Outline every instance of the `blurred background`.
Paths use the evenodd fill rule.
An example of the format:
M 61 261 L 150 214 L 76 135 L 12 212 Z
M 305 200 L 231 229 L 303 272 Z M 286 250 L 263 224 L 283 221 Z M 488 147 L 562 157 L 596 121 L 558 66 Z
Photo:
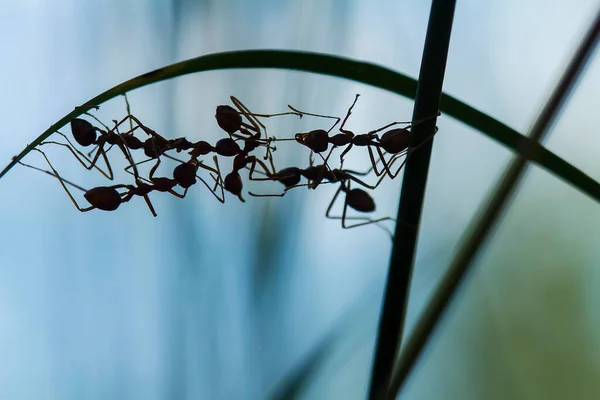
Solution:
M 197 184 L 183 200 L 167 195 L 151 196 L 159 217 L 154 219 L 139 197 L 112 212 L 78 212 L 55 179 L 33 170 L 15 166 L 0 183 L 0 399 L 273 399 L 302 365 L 312 360 L 315 369 L 298 399 L 365 399 L 391 242 L 386 232 L 374 225 L 343 230 L 339 221 L 324 218 L 337 185 L 324 185 L 315 191 L 295 189 L 282 198 L 251 198 L 246 190 L 279 192 L 279 184 L 245 185 L 246 204 L 228 194 L 224 206 Z M 0 159 L 2 166 L 49 126 L 83 102 L 125 80 L 175 62 L 213 52 L 270 48 L 324 52 L 377 63 L 414 77 L 418 75 L 430 4 L 422 1 L 264 1 L 106 0 L 101 2 L 22 0 L 0 4 L 2 141 Z M 596 203 L 540 168 L 532 166 L 516 198 L 399 397 L 405 399 L 593 399 L 600 389 L 599 245 L 600 214 Z M 598 0 L 515 1 L 491 2 L 462 1 L 457 5 L 444 91 L 525 133 L 544 103 L 597 8 Z M 304 111 L 343 116 L 357 93 L 362 94 L 346 127 L 361 133 L 397 120 L 411 120 L 413 102 L 357 83 L 299 72 L 267 70 L 226 70 L 185 76 L 129 93 L 133 114 L 162 135 L 214 142 L 224 135 L 214 121 L 215 107 L 236 95 L 254 112 L 281 112 L 289 103 Z M 409 331 L 452 258 L 460 238 L 512 155 L 507 149 L 442 114 L 438 122 L 408 314 Z M 593 177 L 600 177 L 597 100 L 600 66 L 596 55 L 546 144 L 549 148 Z M 97 172 L 84 170 L 64 148 L 47 152 L 61 175 L 87 188 L 105 183 Z M 266 121 L 269 133 L 281 138 L 323 127 L 328 121 L 312 118 L 281 117 Z M 402 176 L 374 190 L 376 217 L 395 216 Z M 275 153 L 277 167 L 308 166 L 308 150 L 282 142 Z M 96 114 L 106 122 L 125 116 L 124 98 L 115 98 Z M 366 149 L 354 149 L 344 166 L 363 171 L 370 167 Z M 24 161 L 47 169 L 39 154 L 30 154 Z M 80 192 L 72 190 L 81 205 L 87 205 Z

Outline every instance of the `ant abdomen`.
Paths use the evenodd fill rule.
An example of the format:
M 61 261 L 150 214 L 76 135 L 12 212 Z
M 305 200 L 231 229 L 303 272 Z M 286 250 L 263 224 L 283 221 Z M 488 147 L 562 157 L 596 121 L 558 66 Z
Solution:
M 196 183 L 196 167 L 192 162 L 188 162 L 179 165 L 174 169 L 173 174 L 173 178 L 178 182 L 180 186 L 186 189 L 190 187 Z
M 75 139 L 81 146 L 86 147 L 96 142 L 97 135 L 96 134 L 96 128 L 88 121 L 83 119 L 75 118 L 70 123 L 72 134 Z
M 217 107 L 215 116 L 217 120 L 218 125 L 227 133 L 231 134 L 239 130 L 242 124 L 242 116 L 233 108 L 227 105 L 221 105 Z
M 382 148 L 387 152 L 391 154 L 396 154 L 401 152 L 405 150 L 409 147 L 411 134 L 406 128 L 398 128 L 387 131 L 383 134 L 379 141 Z
M 115 188 L 111 187 L 97 187 L 89 190 L 84 194 L 84 198 L 93 206 L 98 209 L 106 211 L 113 211 L 117 209 L 120 205 L 122 201 L 121 196 Z
M 240 175 L 236 172 L 232 172 L 225 177 L 224 182 L 224 189 L 237 196 L 242 202 L 246 201 L 242 198 L 241 194 L 243 187 L 243 183 Z
M 371 212 L 375 211 L 376 207 L 375 203 L 373 199 L 367 192 L 363 190 L 358 188 L 354 188 L 347 192 L 347 205 L 359 212 Z
M 215 147 L 215 151 L 220 155 L 225 157 L 229 157 L 237 155 L 241 150 L 239 146 L 233 139 L 229 138 L 225 138 L 218 140 Z

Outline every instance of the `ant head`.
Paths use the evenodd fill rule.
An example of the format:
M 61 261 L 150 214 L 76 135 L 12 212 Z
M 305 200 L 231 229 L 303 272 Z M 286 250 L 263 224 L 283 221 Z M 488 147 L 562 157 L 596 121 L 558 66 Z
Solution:
M 178 165 L 174 170 L 173 173 L 173 178 L 178 182 L 180 186 L 186 189 L 190 187 L 196 183 L 196 170 L 197 168 L 195 164 L 189 162 Z
M 397 128 L 388 131 L 384 133 L 380 139 L 380 143 L 382 148 L 387 152 L 392 154 L 396 154 L 401 152 L 407 149 L 410 145 L 411 133 L 407 128 Z
M 91 189 L 84 194 L 84 198 L 93 206 L 98 209 L 106 211 L 113 211 L 117 209 L 120 205 L 122 201 L 121 197 L 115 188 L 111 187 L 98 187 Z
M 242 116 L 233 108 L 227 105 L 221 105 L 217 107 L 215 116 L 217 120 L 218 125 L 225 131 L 230 134 L 231 134 L 239 130 L 242 124 Z
M 230 157 L 238 154 L 241 150 L 239 146 L 233 139 L 229 138 L 225 138 L 218 141 L 215 146 L 215 151 L 220 155 L 226 157 Z
M 301 172 L 299 168 L 295 167 L 289 167 L 281 170 L 277 173 L 278 179 L 277 177 L 278 182 L 282 183 L 287 188 L 296 185 L 300 182 L 301 178 Z
M 327 131 L 321 129 L 315 130 L 309 132 L 306 137 L 304 144 L 316 153 L 320 153 L 326 151 L 328 147 L 329 141 L 329 137 Z
M 365 191 L 359 188 L 355 188 L 350 190 L 346 192 L 348 206 L 359 212 L 371 212 L 375 211 L 376 207 L 375 203 L 372 197 Z
M 75 139 L 81 146 L 85 147 L 95 143 L 97 137 L 96 132 L 96 128 L 88 121 L 83 119 L 75 118 L 70 123 L 72 134 Z

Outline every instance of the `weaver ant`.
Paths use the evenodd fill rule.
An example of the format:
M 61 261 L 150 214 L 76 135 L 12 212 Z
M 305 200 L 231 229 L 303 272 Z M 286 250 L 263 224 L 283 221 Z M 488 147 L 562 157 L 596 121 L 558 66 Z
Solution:
M 250 167 L 249 178 L 252 179 L 252 174 L 258 162 L 265 171 L 269 172 L 268 167 L 260 160 L 254 156 L 250 156 L 248 153 L 256 148 L 255 143 L 251 140 L 246 141 L 245 147 L 235 157 L 233 161 L 233 167 L 231 172 L 225 176 L 223 183 L 224 189 L 235 195 L 243 202 L 245 202 L 242 196 L 243 182 L 241 177 L 239 171 L 244 168 L 250 163 Z M 274 170 L 272 156 L 271 156 L 270 160 Z
M 231 100 L 237 109 L 237 110 L 228 105 L 217 105 L 215 117 L 219 126 L 232 137 L 235 137 L 239 139 L 245 139 L 241 136 L 234 133 L 238 131 L 243 134 L 256 137 L 254 139 L 260 139 L 260 129 L 257 125 L 256 122 L 264 129 L 264 125 L 257 120 L 256 117 L 268 118 L 276 116 L 291 115 L 296 115 L 302 118 L 302 114 L 296 111 L 273 114 L 260 114 L 254 113 L 247 108 L 240 100 L 233 96 L 229 96 Z M 249 119 L 250 116 L 254 117 L 254 121 L 250 120 L 251 124 L 243 123 L 242 115 L 247 117 Z M 250 131 L 256 132 L 253 135 Z M 265 130 L 265 137 L 266 135 L 266 128 Z
M 368 217 L 353 216 L 349 218 L 346 214 L 348 207 L 363 213 L 375 212 L 376 207 L 375 202 L 369 193 L 360 188 L 351 188 L 351 182 L 355 182 L 367 189 L 376 189 L 386 177 L 382 174 L 374 185 L 370 185 L 355 176 L 365 176 L 369 174 L 375 168 L 371 167 L 367 172 L 361 172 L 345 169 L 338 169 L 328 170 L 326 165 L 310 166 L 304 170 L 293 166 L 281 170 L 275 174 L 266 173 L 267 178 L 254 178 L 251 173 L 250 180 L 275 180 L 286 186 L 282 194 L 257 194 L 250 192 L 249 194 L 256 197 L 283 197 L 290 189 L 301 186 L 316 187 L 324 179 L 331 183 L 341 183 L 333 197 L 326 211 L 326 217 L 330 219 L 341 219 L 343 229 L 352 228 L 394 219 L 390 217 L 385 217 L 374 220 Z M 346 194 L 342 216 L 331 216 L 331 210 L 341 191 Z M 345 224 L 347 220 L 359 220 L 364 222 L 349 225 Z M 395 154 L 389 162 L 391 167 L 400 156 Z M 311 181 L 307 184 L 298 184 L 302 176 Z M 379 226 L 390 234 L 389 229 Z
M 53 173 L 45 172 L 56 177 L 77 209 L 82 212 L 86 212 L 94 209 L 98 209 L 106 211 L 114 211 L 123 203 L 129 201 L 132 197 L 136 195 L 144 197 L 145 201 L 155 218 L 157 215 L 149 199 L 148 194 L 152 191 L 158 189 L 154 186 L 138 181 L 138 186 L 121 184 L 109 186 L 101 186 L 86 190 L 63 179 L 53 166 L 46 155 L 42 150 L 36 148 L 32 150 L 40 152 L 46 160 Z M 92 206 L 85 208 L 80 207 L 66 186 L 65 182 L 85 192 L 84 197 Z M 119 193 L 118 189 L 127 189 L 127 192 Z M 22 163 L 22 165 L 30 167 L 29 165 Z M 40 169 L 33 167 L 35 169 Z
M 134 176 L 138 176 L 129 148 L 136 148 L 135 138 L 131 136 L 124 137 L 114 132 L 120 124 L 126 121 L 126 118 L 119 122 L 115 122 L 115 128 L 111 129 L 106 126 L 97 118 L 91 114 L 85 113 L 95 119 L 107 129 L 105 131 L 92 125 L 89 121 L 78 118 L 71 120 L 70 125 L 72 134 L 77 143 L 83 147 L 87 147 L 93 144 L 96 145 L 96 156 L 91 160 L 75 147 L 68 137 L 59 131 L 56 132 L 66 140 L 67 144 L 54 141 L 46 141 L 41 144 L 53 144 L 66 147 L 73 155 L 83 167 L 89 170 L 95 168 L 110 180 L 114 179 L 112 168 L 107 156 L 107 152 L 111 149 L 104 150 L 105 144 L 116 145 L 120 148 L 130 165 L 134 170 Z M 97 161 L 101 155 L 107 168 L 107 172 L 97 166 Z M 100 133 L 99 138 L 96 132 Z M 90 165 L 86 165 L 86 160 Z M 92 154 L 94 150 L 88 155 Z
M 366 146 L 368 150 L 371 164 L 376 175 L 380 176 L 384 171 L 378 171 L 373 153 L 371 147 L 375 147 L 383 164 L 385 172 L 393 179 L 397 176 L 404 164 L 400 166 L 396 173 L 392 174 L 381 150 L 382 147 L 388 154 L 399 155 L 403 155 L 416 148 L 411 148 L 410 143 L 412 138 L 412 134 L 409 129 L 415 125 L 440 115 L 440 112 L 434 116 L 430 117 L 414 122 L 393 122 L 364 134 L 355 134 L 348 130 L 344 129 L 345 124 L 350 116 L 355 105 L 360 95 L 357 94 L 344 119 L 339 129 L 340 133 L 330 137 L 329 134 L 334 127 L 339 123 L 340 118 L 317 114 L 307 113 L 288 105 L 289 108 L 297 112 L 307 115 L 319 117 L 336 119 L 335 123 L 328 131 L 322 130 L 315 130 L 305 133 L 299 133 L 295 135 L 296 141 L 308 147 L 314 152 L 319 153 L 326 151 L 330 142 L 333 146 L 325 159 L 325 164 L 335 148 L 346 146 L 340 157 L 340 162 L 343 162 L 345 155 L 350 151 L 353 146 Z M 411 124 L 406 127 L 393 129 L 386 132 L 379 139 L 377 133 L 398 124 Z

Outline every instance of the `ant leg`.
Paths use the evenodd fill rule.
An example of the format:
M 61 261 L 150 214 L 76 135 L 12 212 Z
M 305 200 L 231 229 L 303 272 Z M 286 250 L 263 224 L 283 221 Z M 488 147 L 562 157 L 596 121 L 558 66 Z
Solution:
M 223 181 L 219 165 L 217 156 L 216 155 L 212 157 L 215 164 L 216 169 L 211 167 L 204 164 L 200 161 L 194 158 L 189 161 L 193 162 L 197 168 L 202 168 L 208 171 L 216 173 L 216 176 L 210 174 L 211 178 L 215 181 L 215 186 L 211 188 L 207 182 L 203 178 L 196 174 L 196 176 L 207 188 L 212 195 L 221 203 L 225 202 L 224 188 Z M 217 194 L 217 187 L 220 186 L 221 190 L 221 198 Z M 183 163 L 184 162 L 168 155 L 164 155 L 170 158 L 176 160 Z
M 255 132 L 256 139 L 260 139 L 261 129 L 262 127 L 265 131 L 265 137 L 266 135 L 266 128 L 255 116 L 255 114 L 250 111 L 240 100 L 233 96 L 230 96 L 231 101 L 236 107 L 241 115 L 243 115 L 250 121 L 250 125 L 242 121 L 242 126 Z
M 153 216 L 156 217 L 157 217 L 157 214 L 147 194 L 146 193 L 143 197 Z
M 276 173 L 270 173 L 266 167 L 266 165 L 259 160 L 255 159 L 250 168 L 249 177 L 250 180 L 261 181 L 271 180 L 272 181 L 278 181 L 289 177 L 293 177 L 293 175 L 280 175 Z M 308 184 L 299 184 L 286 187 L 282 193 L 278 194 L 258 194 L 248 191 L 249 194 L 254 197 L 282 197 L 286 194 L 288 190 L 295 187 L 304 186 L 308 186 Z M 255 171 L 255 166 L 258 162 L 263 168 L 266 172 L 258 172 L 266 176 L 265 178 L 254 178 L 253 174 Z
M 405 124 L 409 125 L 403 129 L 409 129 L 424 122 L 437 117 L 441 115 L 441 111 L 431 116 L 419 120 L 411 121 L 398 121 L 390 123 L 382 127 L 372 131 L 368 132 L 369 135 L 374 134 L 391 127 L 395 125 Z
M 272 173 L 268 168 L 261 160 L 254 158 L 251 163 L 250 167 L 249 168 L 249 180 L 260 181 L 275 180 L 279 179 L 278 178 L 277 174 L 274 169 Z M 258 164 L 262 167 L 265 172 L 261 174 L 266 175 L 266 178 L 254 178 L 253 176 L 253 172 L 254 174 L 256 168 L 256 164 Z
M 94 115 L 88 112 L 83 113 L 86 115 L 87 115 L 92 118 L 103 126 L 106 130 L 106 131 L 110 131 L 110 128 L 109 128 L 98 118 Z M 97 127 L 96 129 L 98 129 Z
M 350 151 L 353 146 L 353 143 L 351 142 L 341 154 L 340 157 L 340 161 L 342 164 L 344 160 L 344 156 Z M 333 147 L 332 150 L 333 152 Z
M 126 93 L 123 93 L 124 101 L 125 99 L 127 115 L 128 117 L 132 115 L 130 106 Z M 130 132 L 134 131 L 133 130 L 133 123 L 131 118 L 129 118 L 130 126 Z
M 130 201 L 136 193 L 135 191 L 136 187 L 131 185 L 117 185 L 112 187 L 124 187 L 129 189 L 129 191 L 121 194 L 122 199 L 122 203 L 124 203 Z M 141 197 L 143 197 L 153 216 L 157 218 L 157 214 L 148 196 L 148 194 L 145 194 Z
M 215 182 L 215 186 L 211 189 L 210 187 L 200 176 L 196 175 L 200 181 L 204 184 L 220 203 L 224 203 L 225 201 L 224 187 L 223 180 L 220 169 L 217 156 L 213 155 L 213 160 L 215 164 L 216 170 L 204 164 L 200 161 L 196 162 L 199 167 L 209 171 L 216 172 L 216 177 L 211 174 L 210 175 Z M 219 186 L 221 193 L 221 197 L 218 196 L 216 192 L 217 186 Z
M 330 119 L 335 119 L 336 121 L 327 132 L 327 133 L 331 132 L 340 121 L 341 119 L 338 117 L 319 114 L 305 112 L 299 110 L 292 106 L 288 104 L 288 108 L 292 110 L 294 113 L 298 113 L 301 117 L 304 115 Z
M 35 150 L 41 153 L 46 160 L 56 178 L 57 178 L 65 191 L 77 209 L 81 212 L 86 212 L 92 210 L 96 208 L 95 206 L 91 206 L 87 208 L 81 208 L 76 201 L 70 192 L 65 184 L 65 182 L 59 174 L 52 165 L 46 155 L 43 151 L 36 148 L 32 149 Z
M 391 173 L 389 167 L 389 163 L 385 161 L 385 159 L 384 155 L 381 150 L 380 146 L 376 146 L 376 148 L 380 158 L 380 160 L 383 164 L 384 170 L 380 171 L 382 172 L 377 171 L 376 164 L 373 164 L 373 168 L 376 175 L 377 176 L 383 175 L 386 173 L 392 179 L 394 179 L 397 174 L 395 175 Z M 369 145 L 369 151 L 371 154 L 371 150 Z M 373 161 L 372 157 L 370 161 Z
M 249 169 L 249 180 L 258 181 L 268 181 L 266 180 L 275 181 L 289 177 L 285 175 L 281 176 L 276 173 L 271 173 L 268 169 L 266 165 L 258 159 L 254 159 Z M 258 197 L 282 197 L 286 194 L 286 190 L 280 194 L 256 194 L 252 192 L 248 192 L 251 196 Z M 267 177 L 261 178 L 255 178 L 253 175 L 255 171 L 261 173 Z M 261 166 L 265 172 L 261 172 L 256 170 L 256 165 L 258 162 Z
M 254 197 L 282 197 L 286 194 L 285 190 L 283 193 L 279 194 L 257 194 L 249 191 L 248 194 Z
M 135 163 L 136 166 L 138 166 L 142 164 L 156 160 L 157 159 L 152 158 L 148 158 L 148 159 Z M 129 171 L 134 167 L 131 165 L 128 166 L 123 169 L 129 174 L 135 176 L 134 172 Z
M 380 185 L 387 175 L 386 174 L 382 174 L 374 185 L 369 185 L 352 175 L 348 174 L 348 179 L 349 179 L 369 189 L 375 189 Z M 391 167 L 395 162 L 397 160 L 402 157 L 406 153 L 401 153 L 393 156 L 388 163 L 388 166 Z M 406 161 L 405 158 L 403 162 L 394 175 L 392 179 L 396 177 L 399 173 L 403 167 Z M 345 170 L 345 172 L 353 173 L 354 171 Z M 360 172 L 359 175 L 363 175 Z
M 346 134 L 350 134 L 354 135 L 353 132 L 349 131 L 344 129 L 345 124 L 350 116 L 352 112 L 352 110 L 356 103 L 360 95 L 361 94 L 357 94 L 345 117 L 339 130 L 343 133 Z
M 271 114 L 260 114 L 252 112 L 238 99 L 234 96 L 229 96 L 232 102 L 240 112 L 243 115 L 247 117 L 250 116 L 256 117 L 267 118 L 278 116 L 289 115 L 296 115 L 302 118 L 302 113 L 295 110 L 291 112 L 286 112 Z M 261 126 L 263 125 L 259 123 Z
M 344 205 L 341 217 L 337 216 L 331 216 L 330 212 L 337 197 L 341 191 L 348 193 L 350 190 L 350 184 L 345 188 L 343 181 L 340 186 L 328 208 L 326 213 L 326 217 L 330 219 L 341 219 L 342 223 L 342 228 L 347 229 L 373 224 L 377 224 L 378 227 L 384 230 L 393 238 L 393 234 L 390 230 L 383 226 L 379 225 L 379 223 L 388 220 L 395 220 L 390 217 L 385 217 L 373 220 L 368 217 L 347 217 L 347 212 L 348 204 L 347 193 L 344 201 Z M 365 221 L 350 225 L 346 225 L 346 220 L 360 220 Z
M 40 143 L 40 145 L 53 144 L 67 148 L 73 155 L 82 166 L 88 170 L 90 170 L 93 168 L 97 169 L 100 173 L 108 179 L 113 180 L 112 170 L 110 168 L 108 173 L 96 165 L 87 157 L 73 145 L 70 141 L 67 136 L 57 131 L 57 133 L 62 136 L 66 140 L 68 144 L 58 142 L 54 141 L 47 141 Z M 87 166 L 84 160 L 91 164 Z
M 269 161 L 274 171 L 275 169 L 271 150 L 275 151 L 275 148 L 271 148 L 266 126 L 259 121 L 258 116 L 268 117 L 291 114 L 294 113 L 266 114 L 256 114 L 250 111 L 240 100 L 231 95 L 230 99 L 239 111 L 241 115 L 243 115 L 249 120 L 251 125 L 242 122 L 243 126 L 254 131 L 255 135 L 249 135 L 256 140 L 260 140 L 261 132 L 264 131 L 266 150 L 264 159 Z M 244 129 L 240 129 L 240 133 L 244 133 Z M 244 140 L 248 140 L 246 137 Z
M 411 124 L 405 129 L 408 129 L 427 121 L 431 119 L 435 119 L 442 114 L 441 113 L 439 110 L 437 113 L 428 117 L 410 122 L 407 123 Z
M 15 161 L 19 164 L 26 167 L 42 172 L 55 178 L 59 178 L 55 174 L 47 170 L 42 169 L 22 162 L 23 161 L 16 160 L 15 156 Z M 88 191 L 87 190 L 78 185 L 71 182 L 66 179 L 62 178 L 61 178 L 65 183 L 80 190 L 84 192 Z

